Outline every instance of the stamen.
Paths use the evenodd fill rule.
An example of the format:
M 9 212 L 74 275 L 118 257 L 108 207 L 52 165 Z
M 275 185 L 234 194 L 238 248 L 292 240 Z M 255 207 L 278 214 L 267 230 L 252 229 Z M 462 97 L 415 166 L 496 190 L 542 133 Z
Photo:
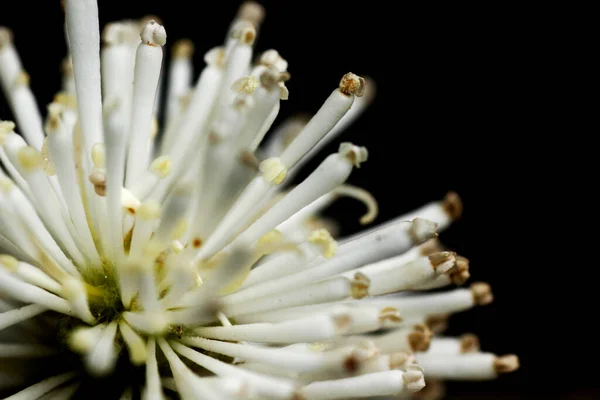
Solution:
M 340 334 L 344 333 L 345 325 L 339 325 L 339 321 L 332 315 L 316 315 L 304 319 L 290 320 L 274 324 L 267 323 L 255 324 L 247 324 L 217 327 L 206 327 L 194 329 L 199 336 L 221 340 L 258 342 L 265 343 L 295 343 L 325 341 L 331 339 Z
M 372 339 L 375 345 L 380 349 L 382 353 L 392 353 L 401 351 L 422 352 L 428 350 L 432 339 L 433 333 L 424 324 L 417 324 L 411 327 L 398 329 Z
M 518 359 L 515 355 L 501 357 L 488 353 L 470 353 L 466 354 L 440 357 L 434 354 L 425 353 L 416 355 L 417 361 L 427 372 L 428 377 L 439 379 L 464 380 L 480 380 L 495 379 L 498 374 L 512 372 L 519 368 L 519 363 Z
M 151 361 L 154 356 L 154 353 L 151 359 L 148 354 L 148 348 L 139 334 L 134 331 L 126 321 L 123 320 L 119 322 L 119 330 L 127 346 L 132 364 L 136 365 L 140 365 L 144 364 L 147 360 Z
M 311 383 L 300 390 L 300 399 L 307 399 L 315 400 L 326 399 L 336 399 L 359 398 L 375 396 L 387 396 L 398 395 L 407 392 L 416 392 L 425 386 L 422 372 L 418 371 L 414 371 L 404 372 L 395 370 L 373 373 L 349 378 Z
M 5 255 L 0 255 L 0 266 L 3 266 L 13 272 L 26 282 L 34 285 L 53 293 L 60 295 L 62 294 L 62 289 L 61 285 L 39 269 L 24 262 L 19 262 L 16 258 Z
M 13 298 L 16 300 L 28 303 L 35 303 L 45 307 L 64 314 L 71 315 L 74 313 L 70 304 L 65 300 L 44 290 L 30 284 L 28 284 L 10 275 L 2 270 L 0 270 L 0 291 Z
M 291 350 L 276 348 L 261 347 L 245 344 L 230 343 L 219 341 L 211 340 L 199 337 L 184 337 L 180 342 L 188 346 L 197 347 L 211 352 L 215 352 L 232 357 L 236 357 L 250 361 L 262 362 L 282 368 L 300 372 L 304 371 L 308 371 L 322 366 L 325 360 L 324 356 L 320 354 L 307 354 L 301 353 Z
M 77 374 L 74 372 L 69 372 L 64 374 L 55 376 L 44 380 L 32 385 L 21 391 L 9 397 L 5 398 L 5 400 L 30 400 L 37 399 L 41 397 L 45 394 L 51 391 L 55 388 L 72 379 Z
M 85 255 L 90 259 L 93 264 L 100 265 L 100 257 L 96 249 L 87 219 L 77 179 L 76 166 L 73 157 L 74 152 L 72 134 L 68 131 L 62 119 L 63 107 L 56 103 L 52 103 L 48 108 L 48 119 L 46 125 L 46 129 L 48 136 L 45 141 L 49 155 L 55 167 L 58 180 L 63 195 L 68 208 L 69 215 L 78 234 L 78 240 L 85 251 Z
M 151 192 L 161 179 L 168 177 L 172 171 L 172 162 L 170 156 L 162 156 L 155 159 L 150 165 L 148 169 L 137 181 L 131 188 L 131 192 L 138 198 L 146 198 Z
M 124 215 L 122 206 L 123 186 L 125 175 L 125 159 L 127 138 L 126 137 L 126 126 L 123 119 L 126 114 L 128 109 L 124 106 L 122 102 L 114 101 L 106 106 L 104 112 L 104 121 L 105 129 L 104 136 L 106 152 L 106 203 L 110 245 L 117 261 L 121 260 L 124 255 L 123 232 L 123 219 Z
M 471 289 L 457 289 L 441 293 L 429 294 L 422 294 L 405 297 L 376 298 L 365 300 L 370 304 L 376 304 L 382 306 L 391 306 L 397 308 L 403 316 L 429 316 L 454 313 L 467 310 L 477 305 L 486 305 L 491 299 L 491 292 L 488 284 L 471 284 Z
M 29 77 L 26 72 L 21 71 L 13 78 L 12 87 L 5 89 L 10 104 L 20 129 L 30 145 L 37 149 L 41 149 L 44 136 L 42 119 L 37 106 L 37 103 L 29 85 Z
M 353 282 L 344 277 L 337 277 L 308 286 L 302 287 L 297 289 L 265 296 L 239 303 L 227 303 L 224 311 L 227 315 L 234 316 L 251 313 L 257 313 L 280 308 L 284 308 L 304 305 L 317 304 L 346 299 L 354 295 L 359 295 L 364 288 L 365 283 L 360 281 Z
M 139 178 L 150 163 L 150 158 L 152 149 L 151 124 L 156 94 L 161 71 L 163 53 L 162 47 L 166 42 L 166 34 L 164 28 L 151 19 L 146 25 L 140 34 L 142 41 L 138 47 L 136 55 L 133 89 L 133 96 L 131 128 L 131 133 L 127 163 L 127 174 L 126 179 L 127 187 L 131 187 L 134 181 Z
M 188 94 L 191 88 L 193 68 L 192 63 L 192 56 L 194 52 L 194 46 L 189 39 L 178 40 L 173 46 L 172 53 L 172 60 L 169 73 L 166 103 L 165 118 L 167 130 L 172 129 L 171 125 L 175 123 L 176 119 L 180 117 L 184 108 L 181 99 Z
M 339 152 L 331 155 L 306 179 L 266 213 L 235 239 L 235 243 L 243 243 L 252 244 L 262 236 L 305 206 L 341 184 L 348 178 L 354 165 L 365 160 L 366 149 L 352 145 L 344 142 L 340 147 Z M 201 248 L 196 258 L 197 260 L 208 259 L 225 244 L 228 237 L 218 237 L 213 240 L 214 236 Z
M 362 93 L 362 88 L 365 80 L 352 74 L 346 74 L 342 80 L 338 89 L 334 90 L 323 106 L 280 156 L 283 163 L 289 170 L 337 124 L 342 117 L 347 113 L 354 101 L 354 93 Z
M 31 304 L 22 307 L 0 313 L 0 331 L 1 331 L 9 327 L 32 318 L 48 310 L 48 308 L 42 305 L 38 304 Z
M 94 348 L 85 359 L 88 370 L 97 377 L 105 376 L 114 370 L 116 363 L 118 354 L 118 350 L 115 343 L 115 339 L 118 325 L 117 322 L 112 322 L 103 329 L 98 341 Z
M 385 227 L 340 246 L 337 256 L 324 262 L 318 259 L 311 263 L 302 271 L 243 289 L 225 298 L 228 304 L 236 304 L 263 296 L 279 293 L 328 278 L 363 265 L 393 256 L 406 251 L 416 243 L 429 239 L 434 233 L 434 226 L 430 223 L 417 219 L 412 222 L 405 222 Z
M 146 365 L 146 385 L 144 389 L 143 396 L 143 400 L 161 400 L 163 397 L 161 386 L 157 360 L 156 355 L 156 346 L 154 338 L 149 338 L 147 346 L 147 359 L 148 361 Z
M 220 361 L 197 352 L 179 343 L 171 342 L 172 348 L 180 354 L 187 358 L 191 361 L 209 370 L 218 375 L 222 375 L 247 380 L 251 386 L 255 386 L 258 394 L 267 397 L 282 398 L 280 399 L 291 398 L 295 390 L 294 384 L 287 380 L 258 374 L 243 370 L 231 365 L 226 364 Z
M 178 391 L 183 398 L 201 398 L 211 400 L 219 400 L 221 397 L 215 393 L 213 388 L 202 381 L 184 364 L 173 350 L 171 346 L 175 347 L 176 343 L 169 344 L 163 339 L 159 337 L 158 342 L 164 355 L 165 355 L 167 359 L 175 380 Z
M 79 114 L 81 126 L 83 150 L 82 148 L 84 176 L 91 174 L 90 155 L 93 144 L 101 142 L 102 134 L 102 117 L 100 59 L 100 41 L 97 0 L 66 0 L 65 7 L 65 14 L 69 44 L 73 62 L 73 69 L 76 85 L 76 90 L 79 107 Z
M 86 292 L 82 281 L 74 278 L 71 278 L 63 282 L 64 297 L 69 301 L 78 317 L 88 324 L 92 324 L 95 320 L 95 319 L 90 310 Z

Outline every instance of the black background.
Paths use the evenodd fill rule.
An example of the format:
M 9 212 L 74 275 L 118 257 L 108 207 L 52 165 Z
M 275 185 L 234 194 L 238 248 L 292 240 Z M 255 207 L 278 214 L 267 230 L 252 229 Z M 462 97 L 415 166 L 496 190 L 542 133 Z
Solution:
M 530 139 L 540 125 L 532 111 L 538 106 L 538 71 L 531 64 L 545 39 L 531 24 L 532 16 L 526 10 L 487 5 L 443 6 L 431 3 L 368 1 L 261 1 L 268 14 L 259 36 L 257 51 L 275 48 L 288 60 L 292 79 L 288 83 L 291 98 L 282 104 L 279 120 L 298 111 L 314 113 L 346 71 L 372 76 L 378 84 L 375 104 L 342 138 L 369 148 L 369 161 L 350 178 L 351 183 L 368 188 L 380 202 L 380 222 L 442 196 L 449 190 L 456 190 L 464 200 L 465 211 L 462 219 L 440 237 L 447 246 L 470 258 L 472 279 L 491 282 L 497 300 L 491 305 L 452 318 L 450 333 L 473 332 L 479 335 L 485 349 L 499 354 L 516 353 L 521 357 L 522 369 L 495 382 L 450 385 L 449 395 L 459 397 L 566 398 L 568 393 L 579 393 L 576 398 L 584 398 L 586 389 L 595 387 L 594 370 L 583 368 L 578 359 L 594 358 L 574 343 L 581 338 L 574 318 L 569 316 L 570 286 L 551 266 L 559 263 L 552 252 L 556 250 L 551 239 L 569 234 L 543 230 L 534 217 L 538 212 L 550 220 L 556 212 L 553 198 L 560 189 L 548 183 L 546 166 L 537 161 L 536 154 L 545 151 Z M 59 89 L 59 66 L 65 51 L 60 1 L 2 3 L 0 23 L 13 29 L 17 46 L 41 108 L 45 106 Z M 101 24 L 118 19 L 155 14 L 162 18 L 168 35 L 168 45 L 176 39 L 190 37 L 196 45 L 195 72 L 200 72 L 204 51 L 221 44 L 239 3 L 232 1 L 210 2 L 176 0 L 164 1 L 99 1 Z M 340 202 L 329 214 L 344 219 L 343 227 L 347 232 L 357 230 L 361 207 L 350 200 Z M 11 116 L 1 99 L 0 118 Z M 317 159 L 336 149 L 338 141 L 323 152 Z

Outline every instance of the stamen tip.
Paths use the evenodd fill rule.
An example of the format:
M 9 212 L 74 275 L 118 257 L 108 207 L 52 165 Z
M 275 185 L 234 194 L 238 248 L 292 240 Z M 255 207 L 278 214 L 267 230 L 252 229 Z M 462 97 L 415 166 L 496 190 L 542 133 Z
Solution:
M 38 150 L 30 146 L 26 146 L 18 150 L 17 155 L 18 160 L 23 169 L 29 172 L 34 171 L 42 167 L 43 161 L 41 154 Z
M 435 253 L 429 256 L 428 257 L 430 262 L 436 273 L 441 274 L 446 273 L 454 268 L 456 264 L 456 253 L 452 252 L 445 251 L 443 252 Z
M 346 157 L 353 163 L 356 168 L 359 168 L 361 163 L 367 161 L 368 157 L 368 152 L 366 148 L 354 145 L 348 142 L 340 143 L 339 152 L 341 155 Z
M 153 46 L 165 46 L 167 36 L 164 27 L 155 21 L 156 20 L 150 19 L 145 25 L 143 29 L 140 34 L 142 42 L 148 45 Z
M 192 41 L 188 39 L 181 39 L 176 41 L 173 47 L 172 53 L 174 58 L 189 58 L 193 55 L 194 51 L 194 45 Z
M 379 317 L 380 321 L 390 321 L 395 323 L 399 323 L 403 321 L 403 320 L 397 308 L 392 307 L 385 307 L 380 310 Z
M 264 19 L 265 15 L 265 10 L 263 6 L 258 3 L 254 1 L 245 1 L 240 7 L 238 11 L 238 19 L 245 20 L 251 22 L 256 25 L 260 25 Z
M 358 272 L 354 275 L 354 279 L 351 283 L 351 296 L 355 299 L 360 299 L 364 298 L 368 296 L 368 291 L 370 284 L 370 280 L 364 273 Z
M 457 256 L 456 261 L 456 268 L 450 272 L 450 278 L 452 282 L 456 285 L 462 285 L 470 278 L 469 267 L 469 260 L 466 258 L 461 256 Z
M 461 353 L 471 353 L 479 351 L 480 345 L 479 339 L 476 335 L 472 334 L 465 334 L 460 337 L 460 349 Z
M 460 197 L 456 192 L 450 191 L 452 192 L 447 193 L 443 201 L 443 208 L 447 215 L 453 220 L 459 219 L 462 214 L 463 210 L 463 205 Z
M 284 181 L 286 177 L 288 172 L 286 166 L 282 162 L 280 158 L 276 157 L 272 157 L 265 160 L 260 163 L 259 169 L 262 174 L 263 178 L 269 182 L 275 185 L 279 185 Z
M 354 95 L 358 97 L 364 96 L 365 88 L 365 79 L 361 77 L 350 72 L 344 75 L 341 80 L 339 85 L 339 89 L 343 94 L 348 95 Z
M 511 354 L 513 355 L 508 355 L 496 358 L 494 362 L 494 368 L 496 373 L 500 374 L 513 372 L 519 369 L 520 363 L 518 356 Z
M 440 333 L 446 330 L 448 326 L 448 322 L 449 318 L 448 315 L 442 314 L 438 314 L 436 315 L 431 315 L 426 318 L 425 324 L 432 332 L 436 333 Z
M 436 229 L 438 224 L 429 220 L 424 219 L 420 218 L 414 218 L 411 225 L 409 229 L 409 233 L 414 242 L 419 244 L 429 239 L 437 237 Z
M 413 330 L 408 336 L 408 341 L 412 351 L 417 352 L 423 352 L 428 350 L 433 336 L 433 332 L 424 324 L 417 324 L 413 326 Z
M 205 63 L 212 66 L 221 67 L 225 64 L 225 50 L 221 47 L 215 47 L 210 50 L 205 54 L 204 59 Z
M 407 367 L 403 375 L 404 384 L 408 390 L 413 393 L 419 391 L 425 387 L 424 373 L 422 368 L 416 364 L 412 364 Z
M 170 156 L 160 156 L 153 161 L 149 167 L 149 171 L 156 175 L 158 177 L 162 179 L 166 178 L 170 174 L 172 170 L 172 162 Z
M 475 304 L 480 305 L 486 305 L 490 304 L 493 300 L 493 296 L 490 285 L 486 283 L 481 282 L 477 282 L 472 284 L 470 288 L 471 293 L 472 293 Z

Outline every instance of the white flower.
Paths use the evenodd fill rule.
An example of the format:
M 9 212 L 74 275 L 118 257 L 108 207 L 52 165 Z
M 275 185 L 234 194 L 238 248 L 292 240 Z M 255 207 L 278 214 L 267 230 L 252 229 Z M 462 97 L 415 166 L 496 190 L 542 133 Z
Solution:
M 517 368 L 518 359 L 479 352 L 477 341 L 471 334 L 458 339 L 437 336 L 447 315 L 492 301 L 490 287 L 481 283 L 441 293 L 411 293 L 465 282 L 468 277 L 468 260 L 439 248 L 435 230 L 445 229 L 461 212 L 460 200 L 454 194 L 386 224 L 336 242 L 318 214 L 340 196 L 351 196 L 367 204 L 368 211 L 360 222 L 369 224 L 377 216 L 377 203 L 367 191 L 344 184 L 353 169 L 367 160 L 367 149 L 343 142 L 309 177 L 293 188 L 288 184 L 300 166 L 363 111 L 373 93 L 364 79 L 349 72 L 310 121 L 290 120 L 262 141 L 279 113 L 280 101 L 287 99 L 287 62 L 274 50 L 267 51 L 252 65 L 252 48 L 264 11 L 255 3 L 245 3 L 230 28 L 224 46 L 208 51 L 198 82 L 192 86 L 191 44 L 185 40 L 175 44 L 164 103 L 166 120 L 162 131 L 156 122 L 165 30 L 156 20 L 116 22 L 105 27 L 101 49 L 96 0 L 66 0 L 66 32 L 72 60 L 65 63 L 63 89 L 49 106 L 44 124 L 8 30 L 0 27 L 0 80 L 17 122 L 0 121 L 0 251 L 0 371 L 0 392 L 10 399 L 69 398 L 79 389 L 92 384 L 97 377 L 123 374 L 124 398 L 131 398 L 141 386 L 143 399 L 161 399 L 176 392 L 183 399 L 330 399 L 396 395 L 407 396 L 425 387 L 425 379 L 488 379 Z M 146 377 L 137 381 L 135 370 Z M 136 367 L 119 371 L 127 363 Z

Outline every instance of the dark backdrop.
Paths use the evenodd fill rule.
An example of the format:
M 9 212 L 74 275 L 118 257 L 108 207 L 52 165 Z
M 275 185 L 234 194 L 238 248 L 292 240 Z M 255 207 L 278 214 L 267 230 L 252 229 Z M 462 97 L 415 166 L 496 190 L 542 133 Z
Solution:
M 446 245 L 471 259 L 472 279 L 491 282 L 497 299 L 492 305 L 451 318 L 451 333 L 473 332 L 479 335 L 485 349 L 501 354 L 516 353 L 521 357 L 522 370 L 495 382 L 450 385 L 451 396 L 498 398 L 562 397 L 594 385 L 592 369 L 574 368 L 579 356 L 570 354 L 576 335 L 571 320 L 560 313 L 565 293 L 547 280 L 554 276 L 543 269 L 554 262 L 538 241 L 542 233 L 532 220 L 532 214 L 555 189 L 545 186 L 542 167 L 529 157 L 538 150 L 527 138 L 536 123 L 530 112 L 537 100 L 532 85 L 535 75 L 529 64 L 543 38 L 526 27 L 527 17 L 522 10 L 497 8 L 490 5 L 442 6 L 427 3 L 372 1 L 260 1 L 267 7 L 267 18 L 260 32 L 257 50 L 276 49 L 290 62 L 290 100 L 283 103 L 279 119 L 298 111 L 315 112 L 346 71 L 372 76 L 377 81 L 377 98 L 370 110 L 345 134 L 344 139 L 369 148 L 369 161 L 351 177 L 351 182 L 371 190 L 380 203 L 380 222 L 442 196 L 453 189 L 463 197 L 465 211 L 462 219 L 440 237 Z M 45 106 L 59 88 L 59 64 L 65 53 L 62 25 L 62 12 L 58 0 L 34 2 L 10 2 L 2 5 L 0 24 L 10 26 L 41 107 Z M 190 37 L 196 45 L 196 73 L 201 68 L 203 52 L 222 43 L 228 25 L 239 4 L 235 1 L 208 2 L 180 0 L 158 1 L 125 1 L 99 0 L 101 24 L 117 19 L 155 14 L 163 19 L 170 43 L 179 38 Z M 346 219 L 342 227 L 349 232 L 358 229 L 356 221 L 362 209 L 351 201 L 341 201 L 330 214 Z M 6 118 L 9 110 L 0 102 L 0 117 Z M 337 149 L 333 143 L 322 155 Z

